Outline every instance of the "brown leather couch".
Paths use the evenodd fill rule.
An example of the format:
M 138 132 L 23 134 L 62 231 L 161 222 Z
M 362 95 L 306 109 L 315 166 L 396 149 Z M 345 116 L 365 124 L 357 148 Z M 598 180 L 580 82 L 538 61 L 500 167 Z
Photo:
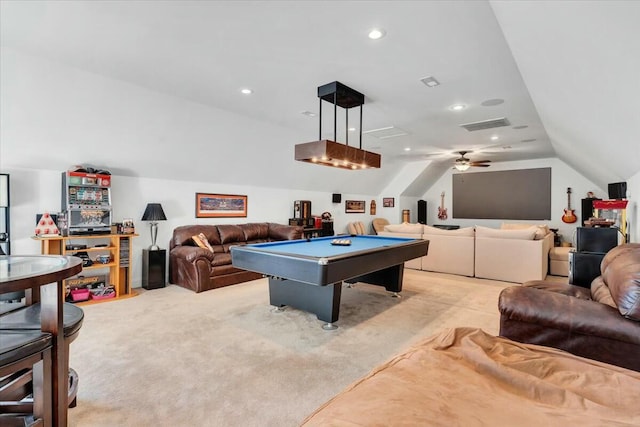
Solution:
M 182 286 L 198 293 L 208 290 L 260 278 L 262 274 L 235 268 L 232 264 L 230 246 L 273 241 L 302 239 L 303 227 L 285 225 L 273 223 L 248 223 L 236 225 L 192 225 L 176 227 L 173 233 L 169 248 L 169 267 L 170 283 Z M 192 238 L 200 233 L 204 234 L 213 250 L 199 247 Z
M 601 262 L 601 275 L 592 281 L 590 289 L 576 286 L 543 281 L 526 282 L 522 287 L 511 287 L 502 291 L 499 298 L 500 322 L 500 335 L 519 342 L 555 347 L 580 356 L 640 371 L 640 244 L 622 244 L 610 250 Z

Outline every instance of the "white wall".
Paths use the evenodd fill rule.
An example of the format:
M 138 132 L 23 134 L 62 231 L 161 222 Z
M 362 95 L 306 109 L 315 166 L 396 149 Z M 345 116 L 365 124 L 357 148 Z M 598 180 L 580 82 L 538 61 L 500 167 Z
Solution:
M 580 201 L 590 190 L 597 198 L 608 199 L 607 190 L 600 188 L 560 160 L 555 158 L 525 161 L 493 163 L 490 169 L 479 171 L 471 167 L 470 172 L 483 172 L 551 167 L 551 181 L 552 185 L 551 206 L 551 221 L 516 221 L 547 224 L 552 228 L 558 228 L 563 237 L 564 241 L 572 242 L 576 226 L 580 226 L 581 214 L 581 206 Z M 453 217 L 452 206 L 452 173 L 461 173 L 450 169 L 421 197 L 427 201 L 428 215 L 428 224 L 455 224 L 464 227 L 478 225 L 489 227 L 499 227 L 504 220 L 466 219 L 457 219 Z M 572 187 L 571 206 L 579 220 L 573 224 L 564 224 L 561 219 L 567 206 L 567 187 Z M 445 221 L 437 220 L 437 212 L 440 205 L 440 194 L 445 191 L 445 205 L 449 218 Z
M 286 224 L 293 215 L 293 200 L 312 200 L 312 213 L 317 216 L 328 210 L 334 218 L 334 230 L 336 234 L 347 233 L 347 224 L 351 221 L 362 221 L 369 227 L 373 217 L 384 217 L 385 210 L 391 212 L 391 208 L 382 208 L 382 198 L 375 198 L 378 216 L 369 215 L 372 197 L 355 194 L 342 194 L 342 203 L 336 204 L 332 203 L 331 193 L 268 188 L 253 186 L 237 186 L 207 182 L 197 182 L 125 177 L 114 175 L 112 181 L 113 222 L 120 222 L 125 218 L 133 218 L 139 237 L 133 239 L 132 274 L 133 287 L 139 287 L 141 283 L 142 250 L 151 244 L 149 224 L 140 220 L 148 202 L 160 202 L 168 219 L 159 223 L 157 244 L 162 248 L 168 249 L 168 243 L 174 228 L 181 225 L 198 224 L 230 224 L 267 221 Z M 36 214 L 46 212 L 55 213 L 61 210 L 61 171 L 16 169 L 2 170 L 10 174 L 11 196 L 11 254 L 40 254 L 40 243 L 32 238 L 35 228 Z M 195 218 L 195 192 L 248 195 L 248 210 L 246 218 Z M 366 200 L 366 214 L 345 214 L 345 200 Z

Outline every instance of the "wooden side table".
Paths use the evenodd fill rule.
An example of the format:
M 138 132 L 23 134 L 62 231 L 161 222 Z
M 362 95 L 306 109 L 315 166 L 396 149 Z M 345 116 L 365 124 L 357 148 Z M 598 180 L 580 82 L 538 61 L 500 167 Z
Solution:
M 143 249 L 142 283 L 142 287 L 146 289 L 155 289 L 165 287 L 166 283 L 166 250 L 164 249 L 155 250 Z

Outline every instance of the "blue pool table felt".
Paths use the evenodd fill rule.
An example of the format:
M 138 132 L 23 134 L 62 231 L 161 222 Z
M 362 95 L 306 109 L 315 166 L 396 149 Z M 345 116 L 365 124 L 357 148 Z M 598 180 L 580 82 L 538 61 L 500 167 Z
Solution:
M 337 236 L 311 238 L 309 241 L 305 239 L 262 243 L 247 245 L 247 246 L 266 250 L 273 253 L 297 255 L 312 257 L 329 257 L 346 254 L 354 252 L 374 249 L 412 241 L 416 239 L 406 238 L 360 235 L 354 236 L 343 235 Z M 351 245 L 345 246 L 332 245 L 331 242 L 337 239 L 347 239 L 352 241 Z

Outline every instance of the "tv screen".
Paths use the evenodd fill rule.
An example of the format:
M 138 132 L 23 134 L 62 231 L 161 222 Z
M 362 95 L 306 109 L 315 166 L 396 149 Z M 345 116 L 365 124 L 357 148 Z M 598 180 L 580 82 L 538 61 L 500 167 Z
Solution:
M 495 219 L 518 220 L 551 220 L 551 168 L 529 169 L 503 171 L 453 174 L 452 193 L 452 217 L 464 219 Z

